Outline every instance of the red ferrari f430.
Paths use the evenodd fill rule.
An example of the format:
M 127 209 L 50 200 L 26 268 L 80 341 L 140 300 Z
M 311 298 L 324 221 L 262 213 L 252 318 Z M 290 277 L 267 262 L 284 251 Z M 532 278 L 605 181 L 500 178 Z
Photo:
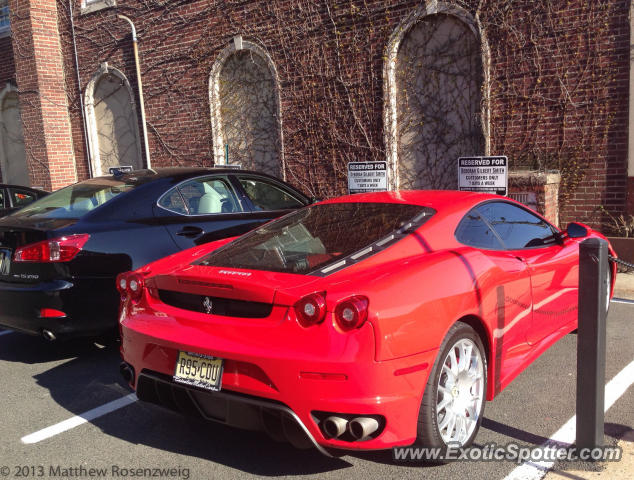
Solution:
M 313 204 L 266 224 L 232 241 L 223 240 L 187 250 L 119 276 L 122 372 L 142 400 L 242 428 L 264 430 L 277 439 L 286 438 L 299 447 L 313 445 L 322 451 L 381 449 L 412 444 L 443 448 L 450 444 L 469 445 L 477 434 L 486 404 L 553 343 L 577 327 L 579 242 L 601 234 L 574 222 L 564 232 L 517 202 L 493 195 L 448 191 L 410 191 L 352 195 Z M 615 272 L 611 270 L 606 280 L 610 292 Z

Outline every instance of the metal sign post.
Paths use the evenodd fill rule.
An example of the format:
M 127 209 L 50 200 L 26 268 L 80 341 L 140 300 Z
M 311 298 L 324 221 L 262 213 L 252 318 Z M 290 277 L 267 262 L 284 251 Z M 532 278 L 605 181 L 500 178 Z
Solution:
M 596 238 L 591 238 L 581 242 L 579 250 L 579 277 L 577 357 L 576 432 L 576 447 L 581 448 L 591 448 L 603 446 L 604 438 L 604 405 L 605 385 L 607 294 L 608 250 L 607 241 Z

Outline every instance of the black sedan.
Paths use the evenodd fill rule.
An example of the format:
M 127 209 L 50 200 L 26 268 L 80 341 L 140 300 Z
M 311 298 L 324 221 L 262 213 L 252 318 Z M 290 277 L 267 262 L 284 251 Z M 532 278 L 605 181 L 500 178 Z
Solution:
M 117 273 L 135 269 L 149 262 L 187 248 L 218 239 L 240 235 L 267 221 L 310 203 L 310 199 L 289 185 L 271 176 L 249 171 L 230 169 L 167 168 L 139 171 L 90 179 L 59 190 L 0 220 L 0 326 L 45 337 L 50 340 L 63 337 L 98 334 L 116 327 L 119 295 L 115 287 Z
M 23 207 L 44 196 L 48 195 L 48 192 L 42 190 L 16 185 L 12 185 L 0 184 L 0 217 L 5 216 Z

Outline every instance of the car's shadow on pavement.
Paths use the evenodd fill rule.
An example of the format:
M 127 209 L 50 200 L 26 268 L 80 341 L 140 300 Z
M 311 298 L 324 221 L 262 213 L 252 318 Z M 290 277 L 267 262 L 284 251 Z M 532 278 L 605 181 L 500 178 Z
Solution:
M 97 345 L 93 339 L 76 339 L 64 341 L 56 341 L 52 342 L 40 337 L 25 334 L 17 332 L 13 332 L 0 336 L 0 360 L 11 362 L 16 362 L 28 364 L 37 364 L 69 359 L 81 356 L 88 356 L 97 351 L 104 350 L 104 345 Z
M 342 459 L 325 457 L 315 449 L 299 450 L 287 443 L 276 443 L 263 433 L 246 431 L 181 415 L 160 407 L 136 401 L 131 405 L 91 421 L 106 434 L 134 445 L 142 445 L 168 452 L 206 460 L 256 475 L 267 476 L 317 474 L 350 467 L 350 463 Z M 7 361 L 33 363 L 55 362 L 70 359 L 33 377 L 39 386 L 47 389 L 55 402 L 74 415 L 78 415 L 129 394 L 131 390 L 121 377 L 118 367 L 120 360 L 117 346 L 102 348 L 81 341 L 74 346 L 42 343 L 38 338 L 15 335 L 13 341 L 0 348 L 0 358 Z M 62 434 L 69 442 L 73 442 L 74 429 Z M 101 453 L 101 460 L 116 462 L 117 458 L 107 459 L 107 453 Z M 61 418 L 54 421 L 66 420 Z

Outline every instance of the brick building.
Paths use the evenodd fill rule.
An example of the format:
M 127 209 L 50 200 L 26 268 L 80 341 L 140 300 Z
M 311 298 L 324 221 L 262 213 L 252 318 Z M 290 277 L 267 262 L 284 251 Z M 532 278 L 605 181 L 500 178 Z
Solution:
M 107 171 L 110 165 L 156 166 L 237 163 L 273 173 L 321 198 L 346 191 L 346 164 L 351 161 L 387 160 L 391 188 L 453 188 L 456 183 L 456 158 L 462 155 L 507 155 L 513 172 L 512 189 L 517 194 L 537 194 L 537 204 L 558 205 L 561 224 L 575 218 L 598 224 L 603 220 L 601 206 L 613 212 L 634 211 L 634 110 L 631 106 L 630 0 L 445 0 L 170 0 L 0 0 L 0 165 L 3 181 L 54 189 Z M 130 19 L 136 30 L 141 78 L 137 75 Z M 560 183 L 558 196 L 550 182 Z

